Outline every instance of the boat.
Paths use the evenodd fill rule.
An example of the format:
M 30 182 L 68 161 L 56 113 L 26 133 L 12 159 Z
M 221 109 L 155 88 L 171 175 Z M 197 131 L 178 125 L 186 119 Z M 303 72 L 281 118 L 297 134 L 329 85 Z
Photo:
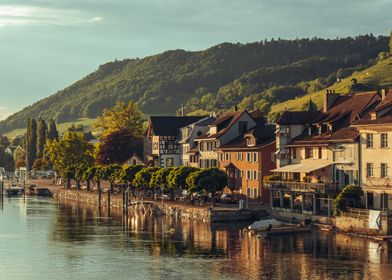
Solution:
M 272 235 L 288 234 L 308 232 L 312 229 L 309 225 L 284 223 L 279 221 L 275 219 L 264 219 L 255 222 L 248 227 L 251 234 L 260 234 L 264 237 Z
M 9 196 L 18 196 L 23 194 L 23 188 L 15 186 L 11 186 L 9 187 L 4 189 L 5 194 L 7 194 Z

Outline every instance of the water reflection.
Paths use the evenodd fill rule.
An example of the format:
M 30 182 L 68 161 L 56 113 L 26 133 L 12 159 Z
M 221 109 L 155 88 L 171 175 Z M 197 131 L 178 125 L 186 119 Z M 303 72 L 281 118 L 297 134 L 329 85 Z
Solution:
M 380 243 L 364 239 L 322 232 L 276 237 L 267 240 L 247 235 L 242 232 L 243 224 L 224 224 L 212 225 L 167 217 L 134 216 L 125 222 L 121 211 L 111 211 L 111 219 L 107 218 L 105 208 L 99 214 L 96 207 L 67 202 L 57 203 L 50 200 L 32 200 L 5 202 L 5 209 L 0 215 L 0 226 L 4 223 L 10 227 L 7 234 L 0 230 L 0 235 L 7 237 L 13 230 L 19 234 L 25 231 L 22 247 L 17 249 L 16 257 L 20 260 L 28 260 L 36 266 L 26 279 L 61 279 L 65 278 L 82 279 L 166 279 L 318 279 L 390 279 L 392 272 L 391 260 L 392 252 L 391 246 L 386 242 Z M 10 260 L 0 263 L 0 271 L 3 272 Z M 0 244 L 0 257 L 5 248 L 11 249 L 6 245 Z M 19 223 L 25 223 L 26 227 L 17 227 Z M 3 279 L 22 279 L 7 277 Z M 20 272 L 20 276 L 27 276 Z

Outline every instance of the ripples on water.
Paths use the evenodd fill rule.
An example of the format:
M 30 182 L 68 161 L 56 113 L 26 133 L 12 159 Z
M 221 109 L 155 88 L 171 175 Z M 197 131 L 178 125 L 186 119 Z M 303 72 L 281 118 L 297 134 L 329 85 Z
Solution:
M 50 199 L 24 198 L 5 199 L 0 215 L 0 279 L 180 279 L 372 279 L 392 279 L 392 249 L 384 242 L 380 250 L 379 243 L 363 239 L 325 233 L 321 232 L 288 236 L 274 237 L 269 240 L 264 240 L 242 234 L 241 229 L 246 225 L 230 224 L 212 225 L 169 218 L 134 217 L 129 219 L 128 227 L 123 221 L 121 213 L 111 211 L 113 219 L 99 218 L 95 208 L 83 206 L 73 203 L 58 203 Z M 176 229 L 174 234 L 169 234 L 172 227 Z M 104 217 L 106 213 L 102 212 L 100 216 Z

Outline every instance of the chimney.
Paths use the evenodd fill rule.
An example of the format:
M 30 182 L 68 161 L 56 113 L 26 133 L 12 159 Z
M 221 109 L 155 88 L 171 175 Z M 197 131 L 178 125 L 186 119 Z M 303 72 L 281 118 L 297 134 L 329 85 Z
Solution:
M 334 102 L 335 102 L 339 95 L 334 92 L 335 91 L 329 90 L 327 89 L 325 96 L 324 94 L 323 105 L 323 112 L 324 112 L 328 111 Z
M 234 112 L 238 112 L 236 111 L 238 110 L 237 105 L 234 105 Z
M 384 100 L 386 95 L 386 91 L 387 90 L 383 89 L 381 91 L 381 100 Z

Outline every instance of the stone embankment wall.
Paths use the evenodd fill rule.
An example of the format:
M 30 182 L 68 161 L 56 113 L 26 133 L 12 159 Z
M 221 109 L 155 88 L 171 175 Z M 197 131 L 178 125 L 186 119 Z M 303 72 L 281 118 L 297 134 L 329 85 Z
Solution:
M 365 209 L 349 209 L 348 211 L 344 212 L 337 216 L 335 218 L 334 226 L 338 229 L 344 232 L 352 233 L 356 233 L 366 235 L 392 235 L 392 216 L 386 212 L 381 212 L 381 229 L 369 229 L 369 211 Z
M 128 214 L 132 215 L 140 213 L 144 214 L 173 216 L 184 219 L 190 219 L 205 222 L 235 222 L 248 221 L 262 218 L 267 216 L 267 212 L 262 210 L 248 210 L 224 209 L 217 207 L 213 208 L 205 206 L 201 207 L 182 204 L 178 204 L 174 202 L 166 201 L 162 204 L 162 201 L 133 201 L 129 203 Z M 89 192 L 64 189 L 60 189 L 53 195 L 61 200 L 65 199 L 66 200 L 98 205 L 98 194 Z M 122 208 L 123 206 L 122 195 L 115 195 L 111 194 L 110 203 L 111 208 Z M 107 193 L 102 193 L 101 200 L 101 207 L 107 207 L 108 203 L 108 197 Z

